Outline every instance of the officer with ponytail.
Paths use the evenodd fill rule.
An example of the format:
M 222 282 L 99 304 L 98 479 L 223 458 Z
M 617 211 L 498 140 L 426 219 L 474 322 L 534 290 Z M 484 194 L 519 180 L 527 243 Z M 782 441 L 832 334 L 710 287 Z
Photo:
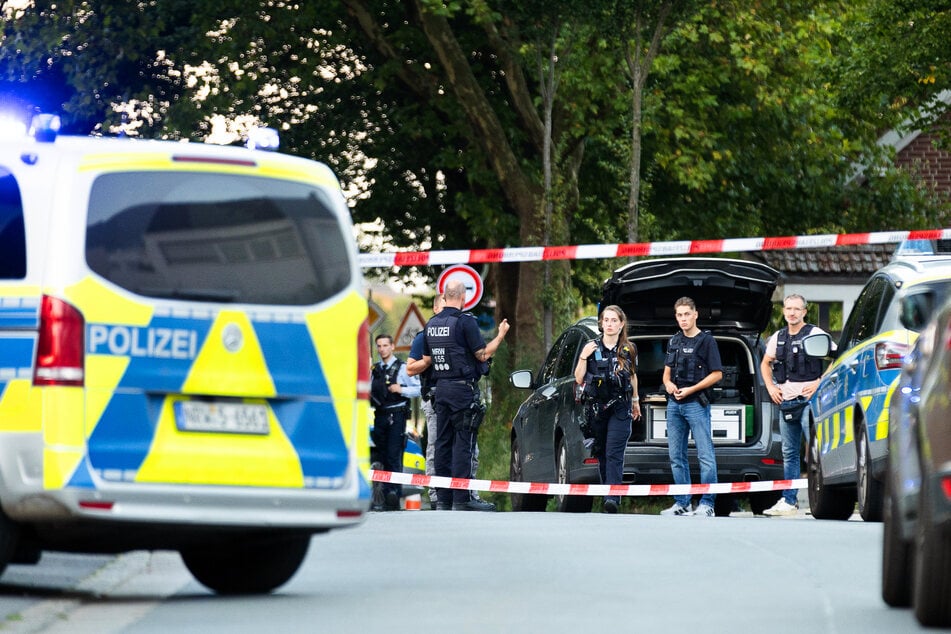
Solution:
M 601 482 L 605 484 L 622 484 L 625 448 L 632 432 L 632 420 L 641 418 L 636 371 L 636 347 L 627 339 L 625 314 L 619 306 L 611 305 L 603 309 L 599 317 L 600 338 L 589 342 L 581 349 L 575 370 L 575 380 L 584 394 L 586 423 L 582 430 L 593 456 L 598 459 Z M 618 513 L 620 499 L 618 496 L 606 496 L 602 508 L 604 513 Z

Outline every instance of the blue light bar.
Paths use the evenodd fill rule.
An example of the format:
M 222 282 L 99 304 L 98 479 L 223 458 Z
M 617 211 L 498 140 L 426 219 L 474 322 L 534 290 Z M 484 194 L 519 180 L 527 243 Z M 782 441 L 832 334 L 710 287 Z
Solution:
M 61 121 L 59 116 L 51 114 L 42 113 L 34 116 L 31 123 L 30 134 L 37 142 L 48 143 L 54 142 L 57 136 L 61 126 Z
M 257 149 L 271 151 L 277 151 L 280 141 L 277 129 L 267 127 L 253 128 L 249 131 L 246 146 L 250 149 Z

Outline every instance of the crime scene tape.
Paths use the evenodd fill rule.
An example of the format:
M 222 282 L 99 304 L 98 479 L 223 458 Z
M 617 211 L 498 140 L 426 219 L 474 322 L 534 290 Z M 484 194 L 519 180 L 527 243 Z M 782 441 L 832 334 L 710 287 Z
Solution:
M 720 494 L 758 492 L 806 488 L 809 482 L 805 478 L 785 480 L 678 485 L 673 484 L 609 485 L 520 482 L 456 478 L 418 474 L 371 470 L 370 479 L 375 482 L 384 482 L 425 487 L 459 489 L 488 492 L 553 495 L 606 496 L 663 496 L 703 494 L 707 493 Z
M 446 265 L 470 263 L 524 262 L 550 260 L 601 259 L 646 256 L 665 256 L 817 248 L 897 243 L 907 240 L 951 239 L 951 229 L 917 230 L 795 236 L 735 238 L 607 244 L 599 244 L 432 251 L 407 251 L 383 253 L 365 253 L 358 255 L 361 268 Z

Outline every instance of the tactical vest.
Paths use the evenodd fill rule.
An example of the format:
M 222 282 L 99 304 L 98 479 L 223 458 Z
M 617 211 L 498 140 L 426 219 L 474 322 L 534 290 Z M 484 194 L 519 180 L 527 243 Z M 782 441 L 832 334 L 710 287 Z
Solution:
M 777 343 L 775 359 L 773 363 L 773 378 L 776 383 L 784 383 L 788 381 L 803 382 L 815 380 L 822 374 L 822 360 L 808 356 L 803 349 L 802 339 L 811 333 L 814 327 L 810 324 L 805 324 L 798 334 L 790 336 L 787 326 L 777 332 Z
M 397 357 L 394 362 L 388 367 L 384 369 L 379 362 L 373 365 L 371 379 L 371 399 L 375 407 L 382 408 L 388 408 L 397 405 L 403 405 L 407 400 L 401 394 L 389 392 L 389 385 L 398 382 L 398 374 L 403 362 Z
M 585 379 L 585 394 L 593 400 L 606 403 L 610 401 L 627 397 L 632 394 L 631 371 L 619 368 L 617 360 L 618 352 L 605 347 L 602 340 L 598 340 L 598 346 L 593 354 L 588 358 Z M 630 366 L 633 370 L 635 353 L 629 351 Z M 633 348 L 633 344 L 619 342 L 619 346 L 626 345 Z
M 709 374 L 709 370 L 697 354 L 698 350 L 708 337 L 712 337 L 711 331 L 701 331 L 695 338 L 689 338 L 693 345 L 687 347 L 688 338 L 681 332 L 676 333 L 671 339 L 668 348 L 667 358 L 664 363 L 671 367 L 671 378 L 678 388 L 690 387 L 698 383 Z
M 435 381 L 445 379 L 474 380 L 478 379 L 480 375 L 476 366 L 475 358 L 460 339 L 463 339 L 459 323 L 459 319 L 464 315 L 457 310 L 445 309 L 428 321 L 426 328 L 426 335 L 432 361 L 433 377 Z

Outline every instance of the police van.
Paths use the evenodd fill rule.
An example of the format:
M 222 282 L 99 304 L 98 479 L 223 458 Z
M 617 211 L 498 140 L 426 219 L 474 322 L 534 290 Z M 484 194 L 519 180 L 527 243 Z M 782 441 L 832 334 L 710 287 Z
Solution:
M 0 570 L 10 563 L 35 563 L 43 550 L 113 554 L 136 549 L 177 549 L 194 578 L 219 593 L 267 593 L 290 579 L 304 560 L 312 534 L 361 524 L 369 507 L 368 410 L 370 356 L 367 309 L 349 212 L 334 174 L 323 164 L 268 151 L 190 143 L 57 136 L 54 118 L 43 117 L 31 138 L 0 139 Z

